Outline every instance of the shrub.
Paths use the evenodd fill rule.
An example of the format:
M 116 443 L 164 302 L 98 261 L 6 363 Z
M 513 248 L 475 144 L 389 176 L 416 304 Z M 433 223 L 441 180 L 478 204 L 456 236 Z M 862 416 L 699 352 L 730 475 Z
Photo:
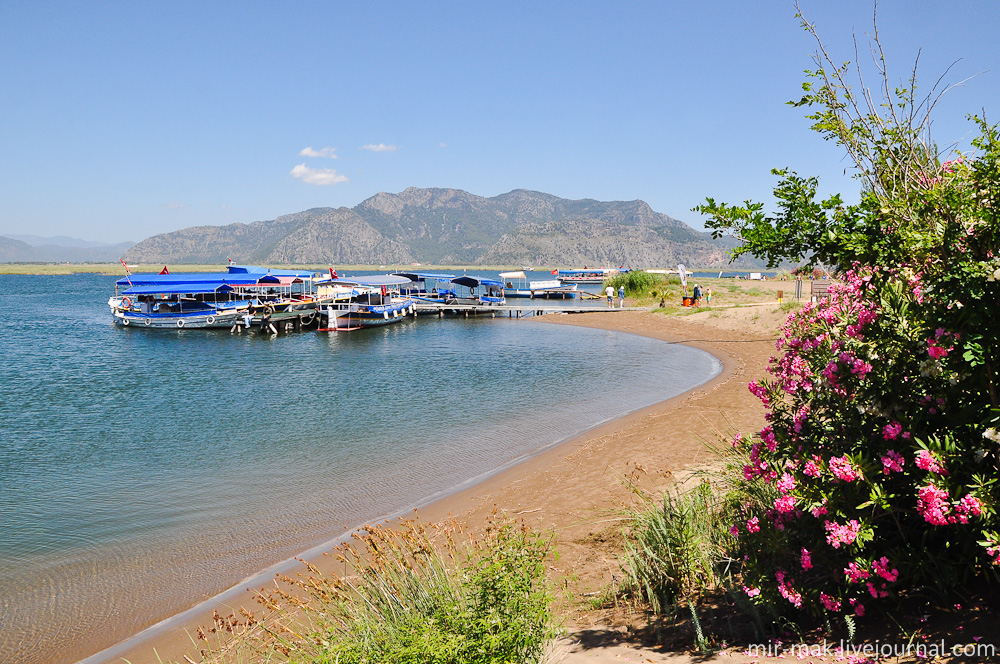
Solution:
M 929 114 L 937 98 L 917 99 L 915 77 L 905 89 L 893 88 L 884 72 L 881 86 L 888 96 L 881 104 L 852 92 L 846 66 L 835 65 L 824 53 L 799 105 L 816 107 L 813 129 L 845 146 L 863 186 L 860 203 L 848 206 L 838 196 L 816 201 L 817 180 L 779 169 L 777 213 L 769 217 L 760 203 L 731 206 L 709 199 L 698 210 L 710 215 L 714 234 L 733 233 L 744 243 L 733 254 L 751 253 L 773 264 L 788 259 L 833 266 L 844 279 L 827 299 L 793 314 L 783 328 L 778 355 L 770 364 L 771 379 L 749 385 L 766 407 L 768 424 L 755 438 L 736 441 L 749 457 L 740 478 L 744 491 L 772 489 L 775 499 L 763 509 L 750 506 L 738 529 L 748 595 L 803 611 L 861 616 L 872 608 L 890 608 L 901 595 L 929 595 L 942 602 L 995 579 L 1000 557 L 997 472 L 1000 467 L 999 328 L 993 319 L 1000 296 L 1000 140 L 996 127 L 974 117 L 980 136 L 973 141 L 976 154 L 940 155 L 929 135 Z
M 551 550 L 548 540 L 504 518 L 493 521 L 483 537 L 459 548 L 450 537 L 437 546 L 419 524 L 408 520 L 395 528 L 370 526 L 357 536 L 362 546 L 346 545 L 339 548 L 338 559 L 345 564 L 344 576 L 328 576 L 309 564 L 307 576 L 283 577 L 284 585 L 260 599 L 269 612 L 263 620 L 250 617 L 241 629 L 233 629 L 233 622 L 217 622 L 216 632 L 240 633 L 239 638 L 223 642 L 207 659 L 214 662 L 275 661 L 328 663 L 397 662 L 407 663 L 540 662 L 546 645 L 554 635 L 544 563 Z
M 648 293 L 653 287 L 663 284 L 664 280 L 658 275 L 651 274 L 641 270 L 633 270 L 626 272 L 620 272 L 610 279 L 606 279 L 603 285 L 605 288 L 610 285 L 617 291 L 619 287 L 624 286 L 626 294 L 632 297 L 639 295 Z

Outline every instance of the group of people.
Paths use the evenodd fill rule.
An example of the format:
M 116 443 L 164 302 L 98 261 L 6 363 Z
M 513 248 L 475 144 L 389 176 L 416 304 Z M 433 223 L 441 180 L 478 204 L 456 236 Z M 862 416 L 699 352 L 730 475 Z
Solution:
M 609 284 L 606 289 L 606 294 L 608 302 L 608 306 L 614 308 L 615 288 Z M 619 302 L 618 307 L 623 309 L 624 305 L 625 291 L 624 286 L 620 286 L 617 291 Z
M 711 306 L 712 298 L 712 293 L 711 286 L 702 291 L 700 285 L 696 284 L 692 293 L 694 306 L 700 306 L 700 302 L 703 296 L 705 298 L 707 306 Z

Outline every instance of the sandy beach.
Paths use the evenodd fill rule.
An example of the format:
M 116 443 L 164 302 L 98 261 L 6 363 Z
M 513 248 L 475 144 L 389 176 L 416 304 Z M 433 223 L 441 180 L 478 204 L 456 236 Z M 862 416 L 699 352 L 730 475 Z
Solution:
M 623 483 L 630 476 L 646 489 L 666 488 L 685 469 L 712 459 L 708 446 L 741 431 L 758 430 L 763 423 L 761 405 L 746 389 L 747 382 L 762 374 L 774 346 L 777 324 L 784 316 L 773 304 L 697 313 L 679 317 L 639 311 L 607 312 L 543 317 L 546 323 L 590 327 L 641 335 L 671 343 L 681 343 L 705 350 L 720 359 L 724 368 L 718 376 L 692 391 L 599 426 L 470 487 L 420 509 L 416 516 L 426 524 L 452 518 L 474 532 L 496 508 L 522 519 L 532 528 L 553 533 L 560 557 L 552 570 L 553 579 L 567 589 L 558 606 L 567 635 L 557 646 L 562 661 L 611 661 L 635 646 L 619 642 L 623 635 L 598 612 L 582 610 L 586 599 L 610 583 L 618 568 L 614 544 L 621 527 L 621 508 L 634 497 Z M 250 591 L 205 603 L 164 628 L 156 629 L 86 660 L 88 664 L 127 661 L 136 664 L 200 659 L 191 637 L 199 625 L 209 625 L 213 611 L 228 613 L 242 606 L 255 611 L 257 606 Z M 323 568 L 327 557 L 309 555 L 308 559 Z M 666 657 L 650 651 L 650 657 Z

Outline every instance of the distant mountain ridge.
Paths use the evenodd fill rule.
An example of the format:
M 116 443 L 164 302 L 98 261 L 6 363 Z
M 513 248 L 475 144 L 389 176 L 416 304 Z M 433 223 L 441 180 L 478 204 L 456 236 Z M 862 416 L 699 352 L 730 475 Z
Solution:
M 350 208 L 314 208 L 268 221 L 192 227 L 147 238 L 127 251 L 124 258 L 133 263 L 221 263 L 230 258 L 241 263 L 282 264 L 403 264 L 407 263 L 487 265 L 625 265 L 635 267 L 666 267 L 681 262 L 691 266 L 722 268 L 730 266 L 726 250 L 734 246 L 731 241 L 712 239 L 709 233 L 696 231 L 679 220 L 655 211 L 644 201 L 567 200 L 549 194 L 521 189 L 488 198 L 455 189 L 410 187 L 397 194 L 381 192 Z M 744 260 L 734 264 L 739 267 L 757 267 L 754 261 Z
M 131 242 L 112 244 L 88 241 L 64 236 L 44 237 L 29 235 L 8 235 L 0 237 L 0 262 L 64 262 L 83 263 L 92 262 L 96 263 L 115 262 L 136 244 Z

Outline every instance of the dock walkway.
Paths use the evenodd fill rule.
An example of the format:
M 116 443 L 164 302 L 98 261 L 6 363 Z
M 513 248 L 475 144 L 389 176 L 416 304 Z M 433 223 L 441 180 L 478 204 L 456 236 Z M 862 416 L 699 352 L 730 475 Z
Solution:
M 622 311 L 645 311 L 649 307 L 633 307 L 617 308 L 594 306 L 572 306 L 540 305 L 536 303 L 521 305 L 496 305 L 452 304 L 421 302 L 415 304 L 416 315 L 436 314 L 441 317 L 448 315 L 490 315 L 494 318 L 505 313 L 510 318 L 519 318 L 530 315 L 538 316 L 547 314 L 562 313 L 578 313 Z

